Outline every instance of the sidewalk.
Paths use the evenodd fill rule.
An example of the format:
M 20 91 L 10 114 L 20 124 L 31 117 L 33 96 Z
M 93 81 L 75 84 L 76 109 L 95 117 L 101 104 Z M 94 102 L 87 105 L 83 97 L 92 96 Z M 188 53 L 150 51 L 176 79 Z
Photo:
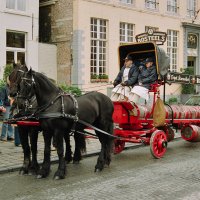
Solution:
M 0 173 L 4 173 L 14 171 L 20 169 L 23 163 L 23 152 L 22 147 L 17 147 L 15 146 L 13 140 L 12 142 L 8 141 L 0 141 Z M 96 155 L 100 150 L 100 145 L 99 140 L 95 139 L 86 139 L 87 153 L 86 151 L 87 156 L 89 156 Z M 42 163 L 43 159 L 44 145 L 42 133 L 40 133 L 38 139 L 38 162 L 41 163 Z M 58 157 L 57 156 L 57 151 L 51 151 L 51 161 L 56 162 Z M 72 152 L 73 150 L 74 152 L 74 144 L 73 137 L 71 137 Z
M 22 147 L 16 147 L 13 142 L 8 142 L 0 141 L 0 174 L 15 171 L 20 169 L 23 163 L 23 152 Z M 93 156 L 98 154 L 100 150 L 100 143 L 98 139 L 86 139 L 87 152 L 86 153 L 83 157 Z M 42 133 L 40 133 L 38 139 L 38 162 L 42 164 L 43 158 L 44 145 Z M 144 146 L 142 144 L 138 144 L 126 143 L 126 149 L 131 148 L 135 148 Z M 57 151 L 51 151 L 51 161 L 55 163 L 58 159 L 57 155 Z M 74 151 L 74 141 L 72 136 L 71 139 L 72 151 Z M 180 137 L 180 133 L 176 133 L 174 138 Z

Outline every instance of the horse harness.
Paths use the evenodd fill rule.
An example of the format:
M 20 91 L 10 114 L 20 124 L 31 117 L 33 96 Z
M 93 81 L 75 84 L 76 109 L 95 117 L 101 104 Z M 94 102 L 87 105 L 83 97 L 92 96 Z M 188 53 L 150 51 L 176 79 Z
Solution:
M 111 135 L 111 134 L 96 127 L 78 118 L 78 103 L 76 99 L 72 94 L 63 92 L 60 92 L 55 98 L 48 103 L 43 106 L 39 107 L 34 113 L 28 116 L 21 117 L 20 119 L 18 118 L 15 119 L 15 122 L 19 120 L 24 120 L 33 119 L 40 120 L 38 119 L 53 118 L 66 118 L 71 119 L 73 120 L 73 124 L 71 130 L 72 135 L 75 131 L 75 127 L 78 121 L 81 124 L 85 125 L 87 127 L 91 128 L 104 134 L 110 137 L 118 139 L 122 137 L 120 137 Z M 66 113 L 65 112 L 64 101 L 64 97 L 65 97 L 68 96 L 72 99 L 74 106 L 75 110 L 75 114 L 74 115 Z M 61 112 L 48 113 L 44 111 L 56 102 L 60 97 L 61 99 Z M 31 81 L 31 83 L 29 83 L 25 82 L 31 86 L 35 85 L 35 81 L 33 76 L 32 75 L 32 79 L 30 79 L 23 77 L 22 79 L 26 81 L 27 80 Z M 83 133 L 79 131 L 76 132 L 86 135 L 84 134 L 86 134 L 94 136 L 97 136 L 93 134 L 86 131 Z

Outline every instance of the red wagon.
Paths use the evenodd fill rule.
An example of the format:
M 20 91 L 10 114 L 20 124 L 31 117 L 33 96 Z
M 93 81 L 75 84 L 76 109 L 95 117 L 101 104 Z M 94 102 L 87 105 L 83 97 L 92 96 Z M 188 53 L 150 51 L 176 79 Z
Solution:
M 151 89 L 148 94 L 152 96 L 151 104 L 144 102 L 138 105 L 127 102 L 114 102 L 114 111 L 113 118 L 115 126 L 114 131 L 114 135 L 119 137 L 119 139 L 115 139 L 115 146 L 114 151 L 116 154 L 121 152 L 124 148 L 126 142 L 133 143 L 142 143 L 148 145 L 150 144 L 150 148 L 152 155 L 156 158 L 161 158 L 165 154 L 167 147 L 168 142 L 174 139 L 174 133 L 173 128 L 180 129 L 182 138 L 188 141 L 200 141 L 200 106 L 169 105 L 165 105 L 166 115 L 165 123 L 161 126 L 155 127 L 153 118 L 154 108 L 157 98 L 160 96 L 159 91 L 159 87 L 164 87 L 164 93 L 163 98 L 165 98 L 165 90 L 166 76 L 168 72 L 169 59 L 165 53 L 161 48 L 150 42 L 151 43 L 139 43 L 128 45 L 124 45 L 119 47 L 120 68 L 123 66 L 123 59 L 126 55 L 130 55 L 137 61 L 141 61 L 148 57 L 154 57 L 158 75 L 158 79 L 157 83 L 153 84 Z

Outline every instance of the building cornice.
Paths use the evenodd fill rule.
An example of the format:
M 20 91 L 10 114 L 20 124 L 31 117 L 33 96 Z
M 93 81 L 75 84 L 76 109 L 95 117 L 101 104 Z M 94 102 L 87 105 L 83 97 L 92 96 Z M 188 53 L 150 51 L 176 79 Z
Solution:
M 186 22 L 182 22 L 182 26 L 185 27 L 196 28 L 200 28 L 200 25 L 198 24 L 190 23 Z
M 53 5 L 59 0 L 48 0 L 50 1 L 42 2 L 38 5 L 41 7 Z

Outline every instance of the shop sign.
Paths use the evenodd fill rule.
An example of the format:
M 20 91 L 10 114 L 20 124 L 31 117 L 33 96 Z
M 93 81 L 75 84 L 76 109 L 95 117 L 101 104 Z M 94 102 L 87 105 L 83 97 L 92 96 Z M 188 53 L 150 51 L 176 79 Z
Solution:
M 188 34 L 187 45 L 188 48 L 196 49 L 197 47 L 197 35 L 195 34 L 190 33 Z
M 148 29 L 148 31 L 144 33 L 136 35 L 136 37 L 135 37 L 137 42 L 147 42 L 151 41 L 156 43 L 158 45 L 163 45 L 166 40 L 167 34 L 165 32 L 153 31 L 153 29 Z
M 193 84 L 200 84 L 200 75 L 191 75 L 179 73 L 169 73 L 167 76 L 167 81 L 170 82 L 178 83 Z

